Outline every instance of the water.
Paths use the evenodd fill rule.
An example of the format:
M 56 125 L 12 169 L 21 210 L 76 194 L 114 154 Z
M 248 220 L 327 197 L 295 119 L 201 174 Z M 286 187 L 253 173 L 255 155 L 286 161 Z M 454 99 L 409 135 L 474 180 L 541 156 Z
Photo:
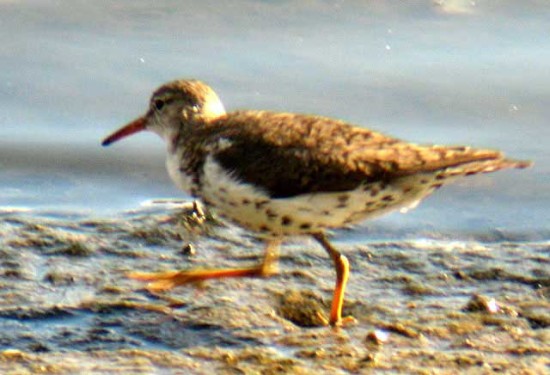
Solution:
M 46 217 L 66 221 L 95 217 L 125 220 L 124 213 L 152 199 L 187 197 L 173 186 L 164 169 L 164 144 L 152 134 L 139 134 L 105 149 L 99 145 L 104 136 L 144 112 L 152 89 L 174 78 L 197 78 L 208 82 L 219 94 L 227 109 L 265 109 L 319 114 L 339 118 L 417 143 L 461 144 L 501 149 L 513 158 L 534 160 L 535 166 L 529 170 L 507 171 L 465 179 L 442 189 L 406 215 L 395 214 L 364 224 L 352 232 L 338 232 L 338 245 L 351 246 L 388 239 L 409 247 L 403 240 L 421 241 L 425 238 L 459 241 L 464 246 L 483 241 L 533 241 L 544 244 L 550 237 L 550 153 L 549 149 L 550 43 L 548 36 L 550 8 L 546 0 L 516 1 L 358 1 L 186 1 L 16 1 L 0 1 L 0 216 L 42 220 Z M 528 244 L 512 262 L 529 256 L 547 260 L 545 249 L 535 255 Z M 371 294 L 384 298 L 385 285 Z
M 273 2 L 191 2 L 184 5 L 170 2 L 91 2 L 28 1 L 1 3 L 0 122 L 1 206 L 53 210 L 83 210 L 100 214 L 134 207 L 141 200 L 156 197 L 182 196 L 165 176 L 162 143 L 151 134 L 138 135 L 109 149 L 100 149 L 99 142 L 106 134 L 143 112 L 152 89 L 165 81 L 181 77 L 201 78 L 213 86 L 229 109 L 242 108 L 267 109 L 314 113 L 340 118 L 415 142 L 461 144 L 503 149 L 512 157 L 535 160 L 532 170 L 507 172 L 467 180 L 442 191 L 405 217 L 397 214 L 381 221 L 396 226 L 436 223 L 446 230 L 497 228 L 543 231 L 549 229 L 547 212 L 550 200 L 550 154 L 544 140 L 549 138 L 547 95 L 549 84 L 550 43 L 545 36 L 549 7 L 543 2 L 485 2 L 473 5 L 467 2 L 446 2 L 440 6 L 429 1 L 409 3 L 320 2 L 310 6 L 291 1 L 281 4 Z
M 543 3 L 531 2 L 518 9 L 514 2 L 485 2 L 474 6 L 464 1 L 437 5 L 427 1 L 404 6 L 400 3 L 324 2 L 311 7 L 298 3 L 245 2 L 228 4 L 193 2 L 184 5 L 168 2 L 126 2 L 108 3 L 31 1 L 2 3 L 0 91 L 1 120 L 0 139 L 1 164 L 0 201 L 1 207 L 22 207 L 38 210 L 59 208 L 92 211 L 100 214 L 133 207 L 144 198 L 182 196 L 171 184 L 163 169 L 163 144 L 151 134 L 142 134 L 106 150 L 98 146 L 102 137 L 144 111 L 150 92 L 161 83 L 179 77 L 196 77 L 212 84 L 228 108 L 268 109 L 321 114 L 340 118 L 412 141 L 431 143 L 465 144 L 502 149 L 514 157 L 535 160 L 535 169 L 472 179 L 442 191 L 406 217 L 392 215 L 387 224 L 436 223 L 446 230 L 500 228 L 538 232 L 548 230 L 547 211 L 550 205 L 549 151 L 544 141 L 550 134 L 546 101 L 550 78 L 547 67 L 550 54 L 546 37 L 548 10 Z

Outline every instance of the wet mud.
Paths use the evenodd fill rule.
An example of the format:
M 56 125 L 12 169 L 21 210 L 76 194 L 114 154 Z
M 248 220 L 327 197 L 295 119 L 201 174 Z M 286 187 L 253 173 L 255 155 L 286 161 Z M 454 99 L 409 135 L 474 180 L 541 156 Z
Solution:
M 411 374 L 502 373 L 542 374 L 550 370 L 550 241 L 452 241 L 444 239 L 372 240 L 359 243 L 345 242 L 346 232 L 338 232 L 333 243 L 349 257 L 352 268 L 343 315 L 355 318 L 340 328 L 325 327 L 335 276 L 329 258 L 313 241 L 301 239 L 288 242 L 282 247 L 278 273 L 268 278 L 234 279 L 204 282 L 153 294 L 145 286 L 124 276 L 131 271 L 157 271 L 171 269 L 241 267 L 261 261 L 262 245 L 246 233 L 201 214 L 190 203 L 181 206 L 141 209 L 109 218 L 96 218 L 68 214 L 46 215 L 6 212 L 0 213 L 0 373 L 5 374 L 140 374 L 161 373 L 284 374 L 407 373 Z

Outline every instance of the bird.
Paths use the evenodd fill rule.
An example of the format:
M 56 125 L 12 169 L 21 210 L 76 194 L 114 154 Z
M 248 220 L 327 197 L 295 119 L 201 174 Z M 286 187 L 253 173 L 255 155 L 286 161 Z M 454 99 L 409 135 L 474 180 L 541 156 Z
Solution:
M 329 240 L 327 231 L 350 226 L 394 211 L 414 208 L 419 202 L 441 186 L 458 178 L 510 168 L 525 168 L 531 165 L 530 161 L 507 159 L 501 151 L 461 146 L 421 145 L 407 142 L 366 128 L 323 116 L 258 110 L 239 110 L 227 112 L 215 91 L 203 81 L 192 79 L 180 79 L 163 84 L 152 94 L 146 113 L 117 130 L 103 140 L 102 145 L 106 146 L 141 131 L 150 131 L 160 136 L 167 144 L 166 168 L 175 185 L 200 201 L 218 216 L 251 232 L 265 244 L 263 260 L 257 265 L 243 268 L 178 270 L 148 273 L 132 272 L 128 277 L 147 283 L 149 290 L 166 291 L 177 286 L 212 279 L 268 276 L 274 273 L 280 245 L 287 237 L 310 236 L 324 248 L 333 262 L 336 278 L 327 324 L 337 326 L 346 321 L 342 311 L 350 267 L 347 257 L 335 248 Z

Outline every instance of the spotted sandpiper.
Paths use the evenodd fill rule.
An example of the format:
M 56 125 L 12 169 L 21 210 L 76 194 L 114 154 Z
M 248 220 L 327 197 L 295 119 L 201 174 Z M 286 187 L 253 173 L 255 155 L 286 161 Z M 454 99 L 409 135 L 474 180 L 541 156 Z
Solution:
M 220 216 L 253 232 L 265 241 L 265 254 L 262 264 L 248 268 L 187 270 L 152 273 L 132 273 L 129 277 L 148 282 L 151 290 L 165 290 L 187 283 L 214 278 L 266 276 L 272 272 L 280 243 L 285 237 L 299 235 L 311 236 L 329 253 L 336 270 L 336 283 L 328 322 L 333 325 L 341 324 L 344 294 L 349 272 L 349 261 L 330 244 L 325 233 L 327 229 L 343 227 L 399 209 L 411 208 L 436 189 L 455 178 L 509 168 L 526 168 L 531 162 L 506 159 L 500 151 L 464 147 L 450 147 L 435 145 L 416 145 L 334 119 L 310 115 L 244 110 L 227 113 L 217 94 L 206 84 L 197 80 L 177 80 L 163 85 L 153 93 L 146 113 L 115 132 L 103 141 L 104 147 L 138 131 L 151 130 L 166 141 L 168 154 L 166 164 L 170 176 L 177 186 L 196 197 Z

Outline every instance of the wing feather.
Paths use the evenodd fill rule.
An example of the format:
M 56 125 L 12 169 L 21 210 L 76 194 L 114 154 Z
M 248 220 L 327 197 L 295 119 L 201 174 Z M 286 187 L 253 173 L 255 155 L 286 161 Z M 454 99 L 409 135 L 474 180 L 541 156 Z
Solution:
M 256 185 L 276 198 L 290 197 L 307 193 L 348 191 L 354 189 L 363 184 L 379 181 L 389 183 L 394 179 L 412 174 L 451 170 L 456 174 L 460 165 L 469 165 L 470 170 L 475 170 L 475 162 L 490 166 L 487 171 L 513 167 L 518 168 L 528 166 L 527 162 L 517 162 L 507 159 L 498 151 L 465 147 L 427 146 L 412 144 L 366 129 L 350 125 L 341 121 L 317 116 L 261 111 L 242 111 L 231 113 L 210 124 L 197 139 L 207 143 L 216 160 L 236 177 L 244 182 Z M 218 148 L 212 146 L 218 144 L 224 144 Z

